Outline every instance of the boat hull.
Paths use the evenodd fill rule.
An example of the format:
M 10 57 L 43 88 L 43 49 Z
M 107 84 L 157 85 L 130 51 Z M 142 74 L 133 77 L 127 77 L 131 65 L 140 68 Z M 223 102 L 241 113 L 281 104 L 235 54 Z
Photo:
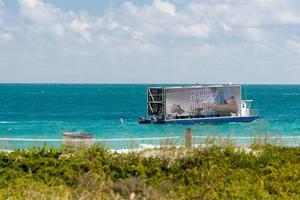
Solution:
M 184 119 L 175 119 L 165 120 L 164 123 L 167 124 L 216 124 L 233 123 L 244 123 L 251 122 L 257 119 L 258 117 L 259 116 L 254 116 L 240 117 L 236 116 L 238 117 L 214 117 L 202 118 Z

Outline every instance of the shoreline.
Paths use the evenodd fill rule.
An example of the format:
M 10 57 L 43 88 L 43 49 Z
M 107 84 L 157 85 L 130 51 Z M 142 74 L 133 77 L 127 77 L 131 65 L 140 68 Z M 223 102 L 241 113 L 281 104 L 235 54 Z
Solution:
M 41 147 L 45 145 L 51 147 L 58 148 L 64 145 L 85 146 L 89 146 L 95 144 L 103 145 L 110 150 L 120 152 L 141 151 L 146 149 L 150 149 L 159 148 L 162 146 L 175 146 L 180 147 L 184 146 L 185 141 L 184 137 L 176 136 L 166 137 L 142 138 L 120 138 L 76 139 L 70 139 L 36 138 L 0 138 L 0 149 L 6 150 L 23 149 L 28 149 L 32 147 Z M 195 147 L 202 145 L 224 145 L 228 144 L 237 146 L 243 148 L 247 148 L 253 144 L 263 144 L 261 145 L 269 144 L 277 146 L 295 147 L 300 146 L 300 136 L 271 136 L 251 137 L 245 136 L 237 137 L 228 135 L 230 136 L 223 137 L 225 136 L 192 136 L 192 140 L 190 143 Z

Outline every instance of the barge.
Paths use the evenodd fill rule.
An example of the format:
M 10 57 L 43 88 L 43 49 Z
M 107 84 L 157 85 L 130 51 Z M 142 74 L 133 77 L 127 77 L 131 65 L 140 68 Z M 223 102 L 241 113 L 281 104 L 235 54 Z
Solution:
M 225 84 L 227 85 L 203 85 L 172 87 L 151 87 L 147 89 L 147 118 L 140 117 L 138 121 L 141 124 L 147 124 L 151 123 L 156 124 L 214 124 L 229 123 L 252 122 L 258 118 L 258 114 L 251 109 L 252 100 L 241 100 L 241 85 Z

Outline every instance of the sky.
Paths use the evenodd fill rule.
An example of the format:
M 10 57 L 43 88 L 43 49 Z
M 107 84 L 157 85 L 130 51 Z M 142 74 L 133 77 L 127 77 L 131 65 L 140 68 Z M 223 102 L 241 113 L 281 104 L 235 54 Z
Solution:
M 182 83 L 229 83 L 288 84 L 300 84 L 300 0 L 136 0 L 132 1 L 116 0 L 0 0 L 0 82 L 5 83 Z

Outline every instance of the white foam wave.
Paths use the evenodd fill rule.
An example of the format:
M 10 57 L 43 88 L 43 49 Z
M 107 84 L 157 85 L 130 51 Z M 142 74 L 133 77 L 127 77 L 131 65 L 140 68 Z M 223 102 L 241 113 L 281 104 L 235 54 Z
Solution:
M 284 96 L 296 96 L 300 95 L 300 93 L 283 93 Z
M 17 123 L 19 122 L 13 121 L 0 121 L 0 124 L 12 124 Z

